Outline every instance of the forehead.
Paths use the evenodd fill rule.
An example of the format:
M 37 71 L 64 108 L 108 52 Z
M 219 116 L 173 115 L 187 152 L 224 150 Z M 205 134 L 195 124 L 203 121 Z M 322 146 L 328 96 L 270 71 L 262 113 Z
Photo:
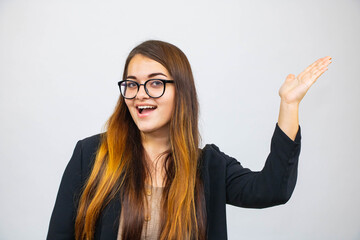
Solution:
M 130 76 L 134 76 L 137 78 L 145 78 L 154 73 L 162 73 L 168 77 L 169 77 L 169 74 L 166 68 L 158 62 L 145 56 L 138 54 L 137 54 L 130 60 L 127 71 L 127 75 Z

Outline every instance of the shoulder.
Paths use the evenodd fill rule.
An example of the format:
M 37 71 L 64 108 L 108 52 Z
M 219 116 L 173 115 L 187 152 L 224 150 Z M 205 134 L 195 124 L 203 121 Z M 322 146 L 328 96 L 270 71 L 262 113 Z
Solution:
M 225 177 L 225 175 L 230 175 L 235 171 L 241 172 L 246 171 L 248 173 L 249 169 L 244 168 L 238 160 L 228 155 L 221 151 L 219 147 L 214 144 L 208 144 L 201 150 L 201 158 L 200 163 L 202 171 L 206 172 L 211 176 L 218 178 Z
M 213 158 L 220 158 L 226 160 L 228 158 L 232 158 L 226 154 L 220 150 L 220 149 L 217 145 L 213 144 L 206 144 L 202 150 L 201 149 L 201 154 L 203 158 L 208 158 L 206 159 Z
M 232 160 L 234 160 L 235 159 L 231 157 L 226 154 L 220 150 L 218 146 L 214 144 L 206 144 L 202 150 L 201 151 L 201 158 L 204 165 L 208 165 L 209 166 L 214 167 L 218 166 L 219 167 L 223 166 L 224 167 Z
M 82 177 L 80 177 L 84 180 L 90 172 L 92 168 L 99 147 L 101 143 L 101 140 L 104 134 L 105 133 L 101 133 L 99 134 L 93 135 L 82 139 L 78 141 L 76 145 L 74 150 L 73 155 L 68 165 L 69 170 L 70 169 L 78 169 L 79 173 Z
M 82 139 L 78 141 L 78 145 L 80 145 L 82 154 L 88 155 L 89 154 L 93 154 L 95 150 L 95 153 L 100 145 L 101 139 L 105 133 L 98 133 L 100 134 L 93 135 Z

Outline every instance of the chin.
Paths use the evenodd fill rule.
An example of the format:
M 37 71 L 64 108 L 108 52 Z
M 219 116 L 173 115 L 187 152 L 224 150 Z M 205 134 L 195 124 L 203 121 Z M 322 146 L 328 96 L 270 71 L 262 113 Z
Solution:
M 162 134 L 164 133 L 169 134 L 169 124 L 165 124 L 167 125 L 159 126 L 143 126 L 139 125 L 137 126 L 140 132 L 143 133 L 147 134 L 151 134 L 155 133 Z
M 155 129 L 158 129 L 153 126 L 147 126 L 143 124 L 139 124 L 138 126 L 137 124 L 137 127 L 140 132 L 147 133 L 151 133 L 155 131 L 157 130 Z
M 141 133 L 151 133 L 155 131 L 154 129 L 148 128 L 138 128 Z

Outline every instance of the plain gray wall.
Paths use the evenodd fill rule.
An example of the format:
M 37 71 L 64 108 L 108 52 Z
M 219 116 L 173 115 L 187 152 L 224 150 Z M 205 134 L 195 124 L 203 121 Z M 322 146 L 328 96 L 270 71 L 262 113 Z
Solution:
M 131 49 L 144 40 L 159 39 L 173 43 L 184 51 L 192 64 L 201 106 L 200 126 L 204 144 L 215 143 L 227 154 L 235 157 L 245 166 L 255 170 L 261 170 L 268 153 L 270 141 L 277 119 L 279 104 L 278 90 L 288 73 L 297 74 L 318 58 L 330 55 L 334 59 L 328 70 L 309 91 L 300 106 L 300 122 L 303 136 L 298 182 L 292 198 L 286 205 L 261 210 L 245 209 L 228 206 L 228 239 L 360 239 L 360 159 L 359 155 L 360 91 L 359 67 L 360 57 L 360 2 L 355 0 L 331 1 L 170 1 L 109 1 L 77 0 L 68 1 L 40 0 L 0 0 L 0 133 L 0 239 L 44 239 L 62 174 L 77 140 L 101 132 L 106 121 L 114 109 L 119 93 L 116 83 L 121 77 L 125 58 Z

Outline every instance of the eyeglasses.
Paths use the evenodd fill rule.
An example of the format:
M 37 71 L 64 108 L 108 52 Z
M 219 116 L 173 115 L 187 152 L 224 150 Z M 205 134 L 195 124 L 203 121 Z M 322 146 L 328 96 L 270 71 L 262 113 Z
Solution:
M 120 91 L 122 95 L 125 99 L 131 99 L 135 98 L 139 90 L 141 85 L 143 85 L 145 90 L 145 91 L 149 97 L 154 98 L 159 98 L 163 95 L 165 91 L 166 83 L 171 83 L 175 82 L 173 80 L 155 79 L 149 79 L 143 84 L 139 84 L 138 82 L 131 80 L 127 80 L 119 81 L 118 84 Z

